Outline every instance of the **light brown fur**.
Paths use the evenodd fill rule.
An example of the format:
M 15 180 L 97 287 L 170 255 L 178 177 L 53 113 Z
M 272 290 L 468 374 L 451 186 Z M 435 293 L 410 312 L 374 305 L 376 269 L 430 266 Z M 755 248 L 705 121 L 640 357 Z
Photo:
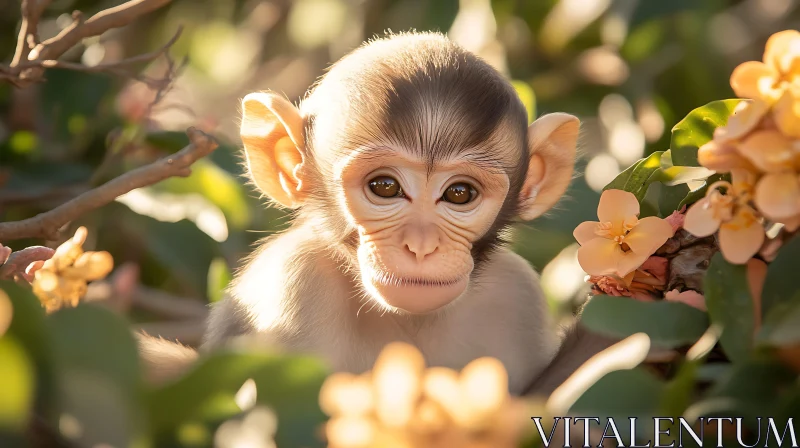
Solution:
M 552 321 L 536 273 L 524 259 L 502 246 L 500 236 L 512 218 L 532 219 L 549 210 L 564 193 L 572 176 L 579 121 L 568 114 L 547 114 L 526 129 L 527 114 L 509 84 L 488 65 L 436 34 L 398 36 L 369 44 L 337 64 L 300 109 L 272 93 L 255 93 L 245 97 L 241 132 L 254 185 L 281 206 L 298 209 L 296 221 L 289 231 L 266 240 L 232 282 L 225 300 L 213 307 L 201 352 L 224 346 L 237 336 L 249 335 L 283 350 L 315 354 L 327 360 L 335 371 L 363 372 L 371 367 L 383 347 L 391 341 L 406 341 L 420 349 L 429 365 L 459 369 L 478 357 L 491 356 L 503 362 L 509 374 L 509 388 L 513 394 L 522 394 L 555 357 L 561 338 Z M 152 378 L 163 379 L 178 373 L 193 361 L 186 351 L 160 346 L 143 338 L 147 367 L 168 369 Z M 453 179 L 465 180 L 482 190 L 472 210 L 435 199 Z M 375 198 L 365 189 L 371 177 L 388 169 L 409 190 L 409 197 Z M 401 282 L 387 287 L 377 276 L 387 270 Z M 359 110 L 359 103 L 378 102 L 381 113 Z M 460 283 L 441 282 L 457 274 Z M 345 109 L 348 127 L 340 126 Z

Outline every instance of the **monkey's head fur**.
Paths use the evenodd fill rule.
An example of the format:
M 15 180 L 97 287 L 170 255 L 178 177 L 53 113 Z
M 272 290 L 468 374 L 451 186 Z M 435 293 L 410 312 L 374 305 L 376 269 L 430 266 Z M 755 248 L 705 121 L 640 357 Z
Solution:
M 297 210 L 297 219 L 316 224 L 344 256 L 369 296 L 388 309 L 416 314 L 436 311 L 461 296 L 477 276 L 478 269 L 500 242 L 500 233 L 515 219 L 531 220 L 551 208 L 565 192 L 572 176 L 579 125 L 578 118 L 561 113 L 544 115 L 529 126 L 526 110 L 509 82 L 491 66 L 437 33 L 406 33 L 372 41 L 339 60 L 309 92 L 299 108 L 276 94 L 261 91 L 244 97 L 241 130 L 250 176 L 258 188 L 279 205 Z

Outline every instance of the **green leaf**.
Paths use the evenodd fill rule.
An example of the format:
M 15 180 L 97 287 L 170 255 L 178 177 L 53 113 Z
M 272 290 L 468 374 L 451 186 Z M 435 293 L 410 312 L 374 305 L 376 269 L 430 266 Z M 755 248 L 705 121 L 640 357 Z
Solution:
M 651 1 L 637 2 L 628 26 L 632 29 L 648 21 L 661 18 L 679 13 L 685 11 L 694 9 L 698 7 L 698 3 L 692 0 L 674 0 L 667 2 L 655 2 Z
M 153 147 L 172 153 L 179 151 L 190 143 L 188 136 L 185 132 L 173 131 L 153 131 L 145 134 L 145 142 Z
M 778 346 L 792 345 L 800 342 L 800 291 L 797 291 L 791 300 L 781 302 L 772 307 L 769 313 L 764 320 L 760 331 L 757 338 L 760 342 Z
M 701 187 L 688 193 L 684 199 L 678 204 L 678 210 L 684 206 L 688 206 L 703 198 L 706 194 L 709 186 L 716 182 L 720 180 L 727 179 L 729 180 L 729 174 L 716 174 L 711 176 L 706 180 L 705 184 Z
M 605 186 L 603 190 L 616 189 L 627 191 L 633 193 L 641 204 L 651 183 L 658 179 L 652 175 L 660 171 L 661 163 L 660 159 L 665 151 L 656 151 L 647 157 L 639 160 L 633 165 L 621 173 L 611 182 Z
M 796 277 L 800 263 L 800 237 L 795 236 L 781 247 L 774 261 L 769 264 L 767 275 L 762 294 L 762 309 L 764 317 L 770 312 L 772 308 L 782 302 L 790 300 L 795 296 L 798 290 L 798 286 Z
M 525 107 L 528 114 L 528 119 L 529 123 L 534 121 L 536 117 L 536 96 L 531 86 L 527 82 L 519 80 L 512 80 L 512 86 L 513 86 Z
M 655 174 L 656 180 L 665 185 L 670 186 L 681 185 L 690 182 L 705 179 L 714 174 L 714 171 L 701 167 L 675 166 L 672 160 L 672 154 L 671 150 L 665 151 L 660 159 L 660 170 Z
M 0 431 L 6 430 L 23 431 L 33 405 L 34 398 L 35 372 L 33 365 L 23 346 L 17 339 L 10 335 L 0 336 L 0 378 L 2 382 L 3 393 L 0 393 Z
M 208 270 L 212 260 L 220 255 L 219 244 L 197 228 L 195 224 L 187 220 L 183 220 L 173 223 L 159 221 L 144 215 L 131 212 L 126 214 L 125 219 L 121 221 L 126 234 L 138 239 L 160 263 L 171 269 L 172 275 L 178 279 L 191 290 L 193 295 L 207 297 Z
M 659 398 L 664 392 L 664 384 L 648 372 L 640 368 L 635 368 L 630 370 L 621 370 L 611 372 L 601 378 L 580 396 L 569 410 L 569 415 L 580 416 L 600 416 L 601 422 L 599 428 L 605 427 L 605 418 L 613 418 L 620 434 L 630 435 L 631 431 L 629 417 L 647 418 L 657 415 Z
M 746 266 L 731 264 L 724 259 L 722 254 L 718 252 L 712 258 L 711 263 L 704 277 L 704 292 L 708 309 L 712 322 L 718 324 L 722 330 L 720 341 L 721 346 L 730 359 L 735 362 L 741 362 L 750 358 L 753 344 L 754 322 L 754 305 L 749 290 L 747 278 Z
M 229 225 L 236 229 L 245 229 L 250 225 L 251 215 L 246 198 L 247 194 L 241 182 L 230 173 L 220 168 L 210 161 L 205 159 L 200 159 L 191 166 L 191 174 L 187 177 L 171 177 L 151 187 L 155 191 L 182 194 L 199 193 L 222 211 Z
M 688 186 L 684 184 L 670 187 L 663 185 L 660 187 L 659 196 L 659 212 L 661 217 L 669 216 L 673 211 L 680 210 L 685 199 L 691 192 Z
M 76 442 L 84 446 L 103 444 L 114 446 L 129 446 L 143 434 L 140 395 L 140 374 L 137 346 L 129 329 L 128 322 L 109 310 L 93 304 L 84 304 L 74 308 L 62 309 L 48 316 L 48 323 L 52 330 L 52 344 L 57 362 L 60 404 L 59 411 L 75 418 L 81 425 L 82 431 Z
M 797 375 L 782 365 L 778 361 L 769 359 L 757 359 L 733 365 L 712 387 L 707 394 L 708 398 L 725 398 L 729 405 L 727 409 L 728 413 L 753 418 L 759 416 L 772 415 L 774 411 L 774 406 L 780 398 L 792 384 L 796 383 Z
M 652 345 L 669 348 L 695 343 L 704 333 L 708 326 L 708 320 L 705 313 L 682 303 L 662 301 L 644 302 L 625 297 L 597 296 L 591 299 L 585 307 L 581 316 L 581 322 L 590 330 L 613 337 L 624 338 L 639 332 L 646 333 L 651 339 Z
M 729 117 L 741 99 L 731 99 L 711 102 L 690 112 L 686 117 L 673 127 L 671 141 L 672 160 L 675 166 L 699 166 L 697 159 L 697 151 L 700 146 L 712 140 L 714 131 L 717 127 L 726 125 Z
M 696 361 L 684 361 L 681 365 L 676 375 L 666 384 L 660 400 L 660 415 L 669 416 L 677 416 L 682 415 L 686 409 L 693 401 L 697 379 L 697 374 L 700 364 Z
M 231 280 L 232 279 L 232 275 L 228 266 L 224 258 L 215 258 L 211 263 L 208 273 L 208 287 L 209 303 L 218 302 L 223 298 L 225 289 Z
M 148 403 L 151 427 L 159 433 L 176 429 L 186 421 L 197 422 L 202 415 L 208 415 L 211 402 L 221 403 L 227 409 L 231 400 L 220 400 L 221 396 L 233 397 L 247 379 L 253 379 L 256 384 L 257 403 L 268 406 L 276 412 L 279 421 L 276 439 L 278 446 L 320 446 L 315 434 L 317 428 L 325 419 L 318 405 L 318 393 L 329 370 L 316 358 L 305 356 L 282 356 L 259 353 L 238 353 L 224 350 L 212 354 L 201 361 L 196 367 L 175 383 L 167 385 L 150 393 Z
M 39 393 L 39 404 L 46 410 L 45 419 L 50 420 L 58 416 L 52 414 L 53 401 L 55 397 L 55 369 L 49 328 L 45 324 L 45 312 L 38 299 L 29 288 L 24 288 L 11 281 L 0 281 L 0 287 L 10 298 L 12 309 L 12 320 L 5 336 L 15 339 L 32 364 L 36 374 L 36 387 Z

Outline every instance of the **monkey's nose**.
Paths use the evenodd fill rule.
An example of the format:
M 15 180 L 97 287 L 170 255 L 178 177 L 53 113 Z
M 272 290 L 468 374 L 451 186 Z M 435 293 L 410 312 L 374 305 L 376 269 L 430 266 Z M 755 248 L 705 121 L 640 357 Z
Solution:
M 416 229 L 413 231 L 407 232 L 404 239 L 405 248 L 415 256 L 418 262 L 422 262 L 426 256 L 434 253 L 437 249 L 439 245 L 439 240 L 438 233 L 433 229 Z

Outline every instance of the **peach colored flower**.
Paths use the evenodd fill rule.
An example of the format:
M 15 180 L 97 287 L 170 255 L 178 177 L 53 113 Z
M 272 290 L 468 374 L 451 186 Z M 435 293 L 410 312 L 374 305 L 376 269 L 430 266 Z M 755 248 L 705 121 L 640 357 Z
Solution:
M 733 182 L 719 181 L 710 186 L 705 197 L 694 204 L 686 213 L 684 228 L 695 236 L 702 237 L 709 236 L 719 230 L 719 245 L 724 258 L 731 263 L 740 264 L 747 262 L 761 247 L 765 238 L 765 232 L 758 213 L 749 204 L 752 194 L 754 175 L 746 170 L 733 170 L 732 175 Z M 720 193 L 720 188 L 726 188 L 726 194 Z
M 786 30 L 772 35 L 767 42 L 762 62 L 756 61 L 751 61 L 740 64 L 733 72 L 730 79 L 731 86 L 738 96 L 746 98 L 760 98 L 772 104 L 780 98 L 789 85 L 795 82 L 800 82 L 800 32 L 793 30 Z
M 781 173 L 771 173 L 764 176 L 756 185 L 754 201 L 759 210 L 768 218 L 777 222 L 784 223 L 789 231 L 796 230 L 800 223 L 800 176 L 795 172 L 785 172 Z
M 621 279 L 613 276 L 589 276 L 587 281 L 593 284 L 593 294 L 603 293 L 611 296 L 621 296 L 634 298 L 643 301 L 651 301 L 660 296 L 666 285 L 667 279 L 668 261 L 665 257 L 651 256 L 640 267 Z
M 792 141 L 776 130 L 757 130 L 741 141 L 737 146 L 739 154 L 747 159 L 761 172 L 769 173 L 791 171 L 800 168 L 800 149 L 797 142 Z
M 720 142 L 728 142 L 740 139 L 756 128 L 762 122 L 770 108 L 769 104 L 759 99 L 740 101 L 729 118 L 726 125 L 716 128 L 714 132 L 713 141 Z
M 707 309 L 704 296 L 696 291 L 692 290 L 688 290 L 680 292 L 677 288 L 666 293 L 664 298 L 668 301 L 680 302 L 688 305 L 703 311 L 707 311 Z
M 590 221 L 582 223 L 574 230 L 573 235 L 581 246 L 577 253 L 579 264 L 588 274 L 597 276 L 614 275 L 623 278 L 640 266 L 662 245 L 673 235 L 672 227 L 665 220 L 655 217 L 638 218 L 640 206 L 636 198 L 632 193 L 621 190 L 608 190 L 602 193 L 597 211 L 599 222 Z

